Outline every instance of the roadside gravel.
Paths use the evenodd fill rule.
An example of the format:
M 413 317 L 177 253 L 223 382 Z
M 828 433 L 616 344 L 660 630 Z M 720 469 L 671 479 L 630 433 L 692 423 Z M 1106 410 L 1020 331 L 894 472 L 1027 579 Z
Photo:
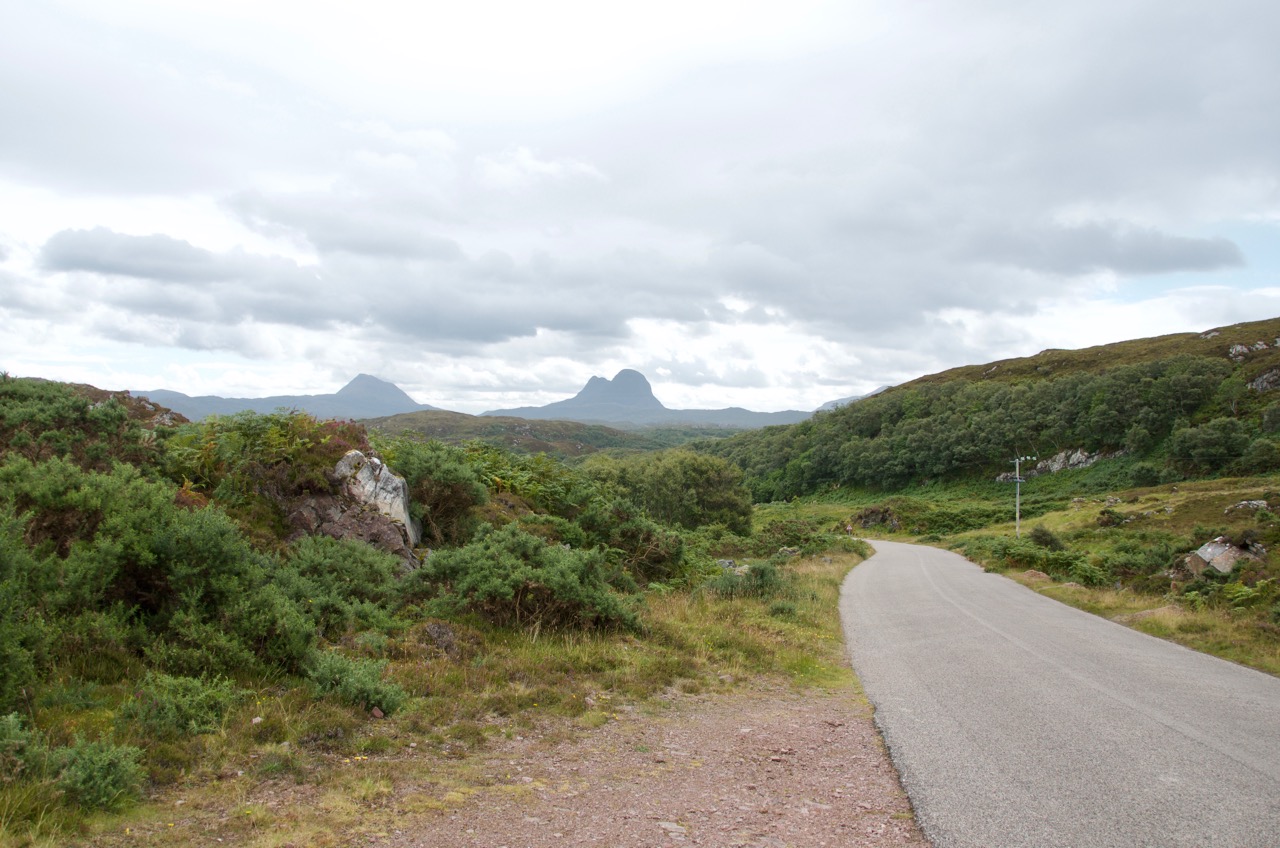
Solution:
M 763 684 L 725 694 L 673 695 L 644 711 L 620 709 L 616 721 L 568 740 L 534 736 L 493 742 L 484 754 L 482 786 L 450 794 L 435 786 L 408 787 L 397 801 L 420 808 L 424 802 L 440 801 L 442 809 L 417 816 L 375 843 L 396 848 L 544 848 L 548 846 L 725 846 L 729 848 L 775 848 L 785 846 L 927 846 L 875 726 L 866 700 L 852 691 L 796 691 L 783 684 Z

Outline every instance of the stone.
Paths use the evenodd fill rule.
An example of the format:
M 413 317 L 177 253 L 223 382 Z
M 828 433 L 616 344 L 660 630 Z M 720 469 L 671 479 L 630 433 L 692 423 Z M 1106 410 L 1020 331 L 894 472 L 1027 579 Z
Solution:
M 1280 386 L 1280 368 L 1273 368 L 1264 372 L 1247 384 L 1248 388 L 1259 393 L 1275 389 Z
M 290 542 L 306 535 L 323 535 L 340 539 L 357 539 L 400 557 L 405 570 L 412 570 L 420 564 L 411 546 L 404 526 L 379 512 L 337 495 L 310 495 L 284 503 L 286 520 L 293 531 Z
M 1241 510 L 1247 510 L 1256 511 L 1270 508 L 1267 500 L 1243 500 L 1224 509 L 1224 514 L 1228 514 L 1234 511 Z
M 1259 557 L 1249 550 L 1234 545 L 1223 535 L 1203 545 L 1185 558 L 1186 570 L 1197 577 L 1210 567 L 1223 574 L 1230 574 L 1241 561 L 1256 561 Z
M 373 509 L 404 526 L 410 546 L 416 546 L 421 538 L 421 529 L 411 517 L 408 510 L 409 502 L 408 487 L 404 478 L 395 474 L 376 457 L 366 457 L 361 451 L 351 450 L 335 465 L 334 475 L 342 492 L 360 504 Z

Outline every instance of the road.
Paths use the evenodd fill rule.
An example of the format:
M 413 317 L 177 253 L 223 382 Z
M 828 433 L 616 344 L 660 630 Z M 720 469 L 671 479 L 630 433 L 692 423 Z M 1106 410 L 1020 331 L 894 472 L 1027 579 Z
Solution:
M 988 574 L 956 554 L 922 546 L 875 541 L 876 554 L 848 575 L 839 601 L 849 651 L 925 834 L 940 848 L 1136 846 L 1280 846 L 1280 679 L 1182 648 L 1052 601 L 998 575 Z

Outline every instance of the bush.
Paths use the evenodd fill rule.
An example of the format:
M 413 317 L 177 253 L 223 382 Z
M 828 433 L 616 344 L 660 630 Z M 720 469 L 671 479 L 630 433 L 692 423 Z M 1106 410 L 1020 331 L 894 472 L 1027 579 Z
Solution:
M 433 441 L 422 442 L 407 437 L 379 443 L 379 449 L 390 468 L 405 478 L 409 490 L 411 516 L 422 524 L 424 542 L 434 546 L 459 544 L 467 538 L 474 529 L 473 508 L 484 504 L 488 498 L 487 490 L 462 449 Z
M 143 780 L 143 770 L 140 764 L 141 750 L 135 747 L 114 745 L 104 741 L 88 742 L 78 740 L 72 747 L 55 750 L 52 758 L 57 774 L 57 786 L 66 793 L 68 800 L 84 808 L 110 810 L 118 808 L 138 796 Z
M 1028 537 L 1031 542 L 1049 550 L 1056 551 L 1060 551 L 1065 549 L 1065 545 L 1058 536 L 1046 528 L 1042 525 L 1038 525 L 1029 532 Z
M 382 676 L 387 664 L 385 660 L 354 659 L 332 652 L 316 652 L 307 663 L 306 674 L 321 694 L 333 694 L 345 702 L 361 709 L 379 708 L 387 716 L 400 708 L 408 697 L 405 691 L 397 685 L 384 681 Z
M 704 589 L 726 598 L 744 597 L 763 598 L 772 598 L 787 594 L 790 588 L 789 581 L 775 564 L 768 562 L 750 564 L 742 572 L 726 571 L 704 583 Z
M 222 677 L 206 678 L 177 677 L 161 673 L 147 672 L 136 693 L 123 704 L 118 714 L 118 722 L 136 724 L 141 730 L 158 737 L 170 737 L 208 733 L 218 729 L 226 712 L 237 700 L 238 694 L 233 684 Z
M 389 619 L 383 608 L 394 596 L 400 564 L 399 558 L 357 540 L 338 540 L 323 536 L 309 536 L 297 541 L 282 567 L 296 574 L 297 580 L 280 581 L 293 602 L 305 610 L 316 622 L 322 634 L 331 638 L 352 627 L 384 625 Z
M 38 767 L 33 769 L 33 760 L 38 761 L 43 745 L 39 737 L 24 727 L 21 717 L 17 712 L 0 716 L 0 786 L 27 776 L 32 771 L 40 771 Z
M 602 552 L 577 550 L 549 544 L 511 524 L 501 529 L 484 532 L 478 540 L 462 548 L 437 552 L 406 579 L 405 590 L 407 600 L 438 598 L 445 605 L 471 610 L 500 625 L 524 626 L 635 627 L 639 624 L 632 609 L 606 583 L 607 562 Z
M 661 526 L 649 518 L 632 503 L 620 497 L 599 500 L 590 504 L 577 519 L 590 544 L 602 546 L 610 551 L 613 558 L 636 580 L 642 583 L 667 581 L 679 576 L 685 561 L 684 538 L 678 533 Z

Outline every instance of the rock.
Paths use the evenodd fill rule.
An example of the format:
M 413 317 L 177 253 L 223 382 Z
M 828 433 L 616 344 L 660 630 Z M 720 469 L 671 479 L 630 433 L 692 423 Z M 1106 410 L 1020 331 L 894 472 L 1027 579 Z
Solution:
M 777 553 L 779 556 L 794 557 L 800 555 L 800 549 L 798 548 L 784 546 L 779 549 Z
M 736 566 L 736 562 L 731 559 L 720 559 L 716 561 L 716 565 L 720 567 L 723 570 L 733 570 Z
M 1280 368 L 1273 368 L 1263 373 L 1247 384 L 1249 388 L 1257 392 L 1262 392 L 1271 390 L 1280 387 Z
M 377 457 L 368 457 L 359 451 L 351 450 L 339 461 L 329 476 L 335 487 L 337 494 L 314 494 L 290 500 L 284 504 L 287 521 L 294 531 L 292 540 L 304 535 L 324 535 L 341 539 L 357 539 L 401 557 L 405 570 L 411 570 L 420 564 L 413 550 L 421 537 L 421 529 L 408 513 L 408 488 L 405 479 L 391 472 Z
M 1257 561 L 1259 557 L 1249 550 L 1233 545 L 1225 536 L 1220 536 L 1210 542 L 1206 543 L 1185 558 L 1184 564 L 1187 571 L 1196 577 L 1210 567 L 1223 574 L 1230 574 L 1241 561 Z
M 342 492 L 360 504 L 373 509 L 404 526 L 410 546 L 417 545 L 421 538 L 421 529 L 409 515 L 408 507 L 409 503 L 408 488 L 405 479 L 393 473 L 376 457 L 367 457 L 359 450 L 350 450 L 335 466 L 334 475 Z
M 1242 509 L 1256 511 L 1270 508 L 1267 500 L 1244 500 L 1226 508 L 1223 514 L 1228 514 L 1234 511 Z
M 880 526 L 886 526 L 893 531 L 899 530 L 901 525 L 899 520 L 891 507 L 867 507 L 858 513 L 853 520 L 863 528 L 870 528 Z
M 340 539 L 357 539 L 401 557 L 406 571 L 418 567 L 419 561 L 412 548 L 404 525 L 379 512 L 338 495 L 310 495 L 289 501 L 285 506 L 286 520 L 293 530 L 290 542 L 305 535 L 324 535 Z

